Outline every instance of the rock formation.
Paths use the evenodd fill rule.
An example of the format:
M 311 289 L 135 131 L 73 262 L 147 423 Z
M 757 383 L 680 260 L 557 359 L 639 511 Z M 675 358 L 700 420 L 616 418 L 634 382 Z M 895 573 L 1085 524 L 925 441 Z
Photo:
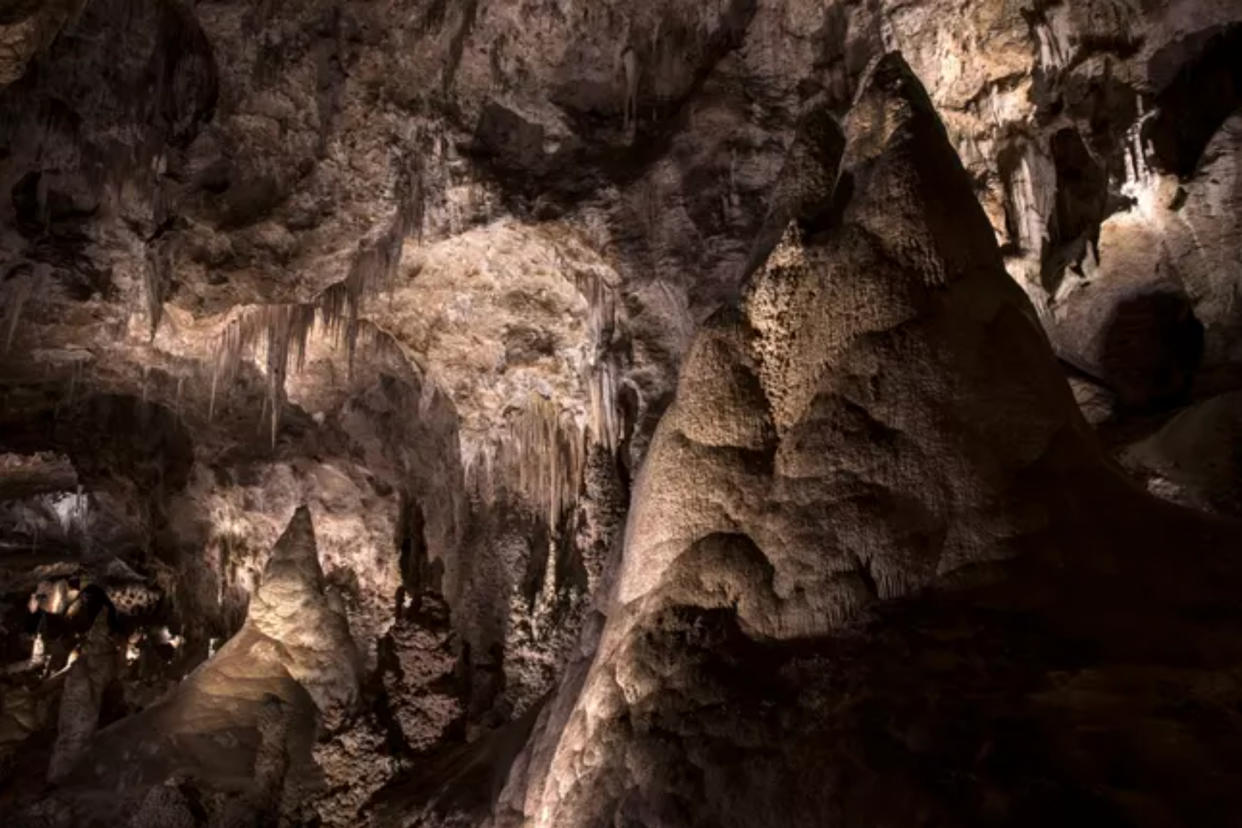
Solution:
M 107 614 L 100 613 L 88 641 L 88 651 L 69 669 L 64 694 L 51 773 L 61 785 L 52 798 L 55 819 L 72 825 L 83 821 L 116 819 L 140 807 L 164 807 L 168 794 L 150 793 L 187 778 L 207 794 L 225 796 L 218 819 L 224 824 L 250 825 L 263 815 L 279 815 L 289 770 L 308 774 L 310 749 L 320 728 L 337 728 L 356 706 L 358 694 L 357 657 L 344 614 L 333 608 L 324 587 L 309 510 L 299 507 L 270 555 L 244 625 L 211 658 L 176 685 L 167 696 L 136 715 L 118 721 L 86 745 L 99 713 L 99 686 L 113 676 L 102 661 L 117 654 L 103 651 L 107 641 Z
M 1241 356 L 1242 10 L 1222 0 L 1048 2 L 415 0 L 17 0 L 0 6 L 0 812 L 19 825 L 515 825 L 1228 824 L 1238 805 L 1238 547 Z
M 536 825 L 716 825 L 907 824 L 923 818 L 953 824 L 1038 822 L 1079 809 L 1109 821 L 1143 820 L 1146 805 L 1132 794 L 1177 802 L 1183 815 L 1210 814 L 1224 780 L 1183 791 L 1157 771 L 1166 760 L 1159 745 L 1132 745 L 1133 775 L 1108 795 L 1107 753 L 1118 745 L 1022 745 L 1025 766 L 1010 767 L 976 717 L 1001 716 L 1019 733 L 1110 726 L 1114 710 L 1051 701 L 1070 684 L 1123 681 L 1139 697 L 1152 696 L 1173 673 L 1189 684 L 1206 679 L 1215 660 L 1237 657 L 1231 644 L 1175 668 L 1160 644 L 1139 645 L 1109 626 L 1129 606 L 1163 617 L 1191 604 L 1223 606 L 1226 596 L 1198 573 L 1169 574 L 1179 560 L 1157 541 L 1187 532 L 1193 521 L 1168 509 L 1137 522 L 1128 512 L 1144 499 L 1104 464 L 1070 398 L 1027 300 L 1005 274 L 991 232 L 926 95 L 903 61 L 890 53 L 869 72 L 845 122 L 841 173 L 835 155 L 820 159 L 826 174 L 806 176 L 803 160 L 787 172 L 803 185 L 789 230 L 752 283 L 739 312 L 722 312 L 707 324 L 686 356 L 677 396 L 658 428 L 635 492 L 618 584 L 598 653 L 541 777 L 520 802 L 525 822 Z M 1198 550 L 1196 566 L 1237 579 L 1239 567 L 1225 551 L 1239 531 L 1205 523 L 1184 541 Z M 1201 751 L 1205 778 L 1222 743 L 1192 735 L 1196 725 L 1173 715 L 1161 725 Z M 998 661 L 992 624 L 1031 632 Z M 1111 583 L 1107 608 L 1078 593 Z M 1184 593 L 1154 597 L 1178 580 Z M 964 698 L 981 707 L 962 720 Z

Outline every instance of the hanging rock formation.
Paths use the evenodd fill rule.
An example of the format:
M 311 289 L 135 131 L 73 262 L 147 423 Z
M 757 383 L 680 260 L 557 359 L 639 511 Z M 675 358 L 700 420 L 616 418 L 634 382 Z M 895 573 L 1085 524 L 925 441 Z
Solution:
M 955 0 L 297 0 L 17 0 L 0 7 L 0 812 L 38 824 L 593 825 L 976 823 L 1210 824 L 1236 811 L 1236 667 L 1237 427 L 1242 383 L 1242 104 L 1237 0 L 962 2 Z

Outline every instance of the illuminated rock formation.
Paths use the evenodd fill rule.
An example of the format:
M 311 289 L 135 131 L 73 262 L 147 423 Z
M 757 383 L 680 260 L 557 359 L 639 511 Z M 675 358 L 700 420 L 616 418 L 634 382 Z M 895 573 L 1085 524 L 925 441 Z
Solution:
M 1236 547 L 1238 394 L 1242 392 L 1240 8 L 1229 0 L 1033 2 L 930 0 L 460 0 L 19 0 L 0 7 L 0 811 L 39 823 L 412 825 L 1006 822 L 1205 823 L 1237 809 L 1225 780 L 1236 775 L 1234 572 L 1221 551 Z
M 812 190 L 799 193 L 790 229 L 752 281 L 742 307 L 709 320 L 688 353 L 676 399 L 661 421 L 635 492 L 617 588 L 594 663 L 582 684 L 566 682 L 572 712 L 546 735 L 550 759 L 516 803 L 524 825 L 783 825 L 1001 821 L 1013 825 L 1077 813 L 1108 822 L 1143 822 L 1154 800 L 1187 818 L 1207 818 L 1229 786 L 1211 770 L 1229 737 L 1198 732 L 1195 716 L 1170 715 L 1150 725 L 1195 748 L 1174 758 L 1146 734 L 1127 741 L 1130 766 L 1118 788 L 1109 787 L 1120 716 L 1108 694 L 1131 691 L 1145 717 L 1169 680 L 1188 692 L 1238 655 L 1237 626 L 1178 619 L 1191 606 L 1223 608 L 1242 571 L 1230 551 L 1240 531 L 1180 514 L 1138 494 L 1103 461 L 1073 405 L 1028 301 L 1005 274 L 988 225 L 925 93 L 899 56 L 888 55 L 873 68 L 845 120 L 842 173 L 808 177 L 800 158 L 789 171 Z M 1140 608 L 1203 644 L 1188 663 L 1164 635 L 1141 643 L 1115 624 Z M 1203 784 L 1182 788 L 1181 773 L 1197 774 Z M 1101 743 L 1080 736 L 1096 729 L 1111 735 Z M 1081 697 L 1091 686 L 1106 696 L 1098 703 Z M 809 129 L 826 130 L 832 122 L 811 116 Z M 834 172 L 838 157 L 824 155 L 820 166 Z M 1240 697 L 1235 683 L 1217 701 Z

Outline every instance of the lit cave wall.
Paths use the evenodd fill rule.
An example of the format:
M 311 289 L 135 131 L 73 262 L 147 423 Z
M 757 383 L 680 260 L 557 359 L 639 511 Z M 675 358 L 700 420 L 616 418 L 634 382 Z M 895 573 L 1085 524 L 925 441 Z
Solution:
M 423 826 L 427 828 L 963 825 L 1229 826 L 1242 804 L 1242 6 L 1225 0 L 664 0 L 0 0 L 0 815 L 13 826 Z

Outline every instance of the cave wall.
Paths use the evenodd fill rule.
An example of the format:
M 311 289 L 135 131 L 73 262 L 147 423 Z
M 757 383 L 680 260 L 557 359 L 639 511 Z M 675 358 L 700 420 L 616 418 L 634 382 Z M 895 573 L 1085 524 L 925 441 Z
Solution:
M 45 0 L 0 8 L 0 562 L 6 670 L 0 712 L 0 803 L 69 824 L 112 778 L 85 773 L 50 790 L 46 779 L 157 719 L 156 704 L 218 677 L 262 671 L 283 702 L 244 704 L 240 761 L 272 766 L 243 796 L 230 774 L 178 775 L 159 763 L 113 803 L 119 809 L 165 808 L 195 822 L 277 812 L 296 823 L 508 824 L 763 824 L 745 804 L 781 797 L 780 779 L 730 793 L 744 753 L 718 760 L 739 739 L 777 766 L 855 761 L 782 748 L 804 713 L 817 739 L 845 730 L 868 742 L 868 721 L 793 706 L 790 721 L 758 720 L 753 739 L 676 688 L 705 679 L 727 712 L 753 705 L 733 674 L 757 663 L 779 675 L 770 698 L 838 693 L 813 675 L 821 662 L 857 663 L 886 704 L 931 661 L 892 672 L 877 654 L 841 650 L 840 629 L 902 649 L 920 646 L 904 624 L 920 612 L 973 630 L 1023 582 L 1038 593 L 1063 587 L 1019 562 L 1068 549 L 1104 549 L 1084 563 L 1092 585 L 1131 541 L 1144 549 L 1111 613 L 1141 604 L 1160 539 L 1192 526 L 1200 548 L 1234 543 L 1224 521 L 1237 514 L 1236 392 L 1242 388 L 1238 11 L 1229 1 L 919 2 L 463 0 L 289 1 Z M 254 632 L 257 601 L 279 539 L 305 518 L 313 525 L 314 602 L 349 629 L 308 645 L 357 663 L 348 702 L 324 704 L 297 668 L 263 650 L 309 632 Z M 1063 631 L 1092 613 L 1074 606 L 1012 617 L 1057 631 L 1027 645 L 1023 677 L 955 673 L 1029 728 L 1042 719 L 1010 697 L 1062 668 L 1055 647 L 1097 648 L 1099 682 L 1118 682 L 1122 648 L 1103 620 L 1069 644 Z M 986 812 L 937 788 L 878 809 L 879 795 L 821 802 L 849 784 L 805 777 L 782 825 L 836 808 L 844 821 L 902 819 L 923 806 L 951 821 Z M 923 590 L 959 588 L 951 574 L 987 561 L 1006 571 L 994 586 L 946 609 Z M 1088 770 L 1059 783 L 1048 814 L 1073 806 L 1097 778 Z M 1222 642 L 1176 681 L 1198 688 L 1230 655 Z M 65 754 L 65 698 L 85 699 L 83 737 Z M 1019 813 L 1032 796 L 992 775 L 1000 814 Z M 1123 822 L 1140 806 L 1110 793 L 1090 806 Z M 1139 494 L 1141 488 L 1204 514 L 1207 528 Z M 1215 608 L 1219 596 L 1191 575 L 1185 601 Z M 684 724 L 723 729 L 699 757 Z M 1074 746 L 1041 747 L 1046 767 L 1070 768 Z M 1226 795 L 1205 782 L 1175 812 Z M 1164 654 L 1143 653 L 1149 677 L 1170 668 Z M 919 769 L 882 762 L 912 787 Z M 1147 509 L 1152 520 L 1106 530 Z M 980 660 L 1004 644 L 980 641 Z

